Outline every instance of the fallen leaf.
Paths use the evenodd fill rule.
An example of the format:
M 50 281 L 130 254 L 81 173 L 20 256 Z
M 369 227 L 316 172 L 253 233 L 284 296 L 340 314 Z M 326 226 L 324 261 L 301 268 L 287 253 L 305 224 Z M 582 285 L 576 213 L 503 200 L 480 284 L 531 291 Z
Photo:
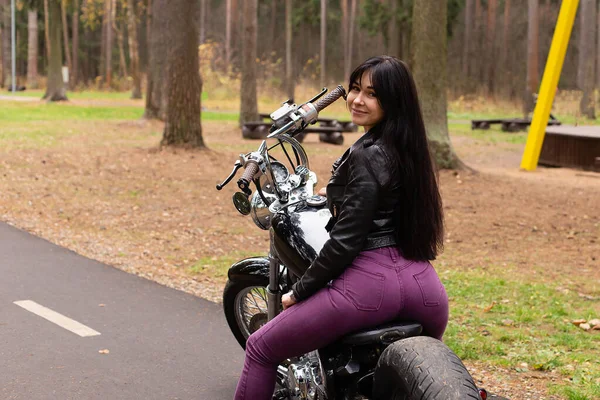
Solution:
M 588 322 L 591 326 L 596 327 L 596 326 L 600 326 L 600 319 L 593 319 Z
M 492 301 L 492 303 L 488 306 L 484 308 L 484 312 L 486 312 L 486 313 L 491 311 L 492 309 L 497 303 L 496 301 Z
M 582 324 L 587 322 L 587 320 L 585 319 L 579 319 L 571 321 L 574 325 L 578 326 Z
M 583 323 L 579 325 L 580 328 L 586 331 L 590 330 L 591 328 L 589 324 L 587 323 Z

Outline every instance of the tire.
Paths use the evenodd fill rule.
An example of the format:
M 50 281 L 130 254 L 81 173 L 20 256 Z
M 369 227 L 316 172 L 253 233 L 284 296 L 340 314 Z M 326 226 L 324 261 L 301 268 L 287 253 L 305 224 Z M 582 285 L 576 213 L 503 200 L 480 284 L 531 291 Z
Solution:
M 223 293 L 223 306 L 226 319 L 231 331 L 240 345 L 245 349 L 246 340 L 251 334 L 267 322 L 267 304 L 266 289 L 269 280 L 265 277 L 253 275 L 255 276 L 247 276 L 242 279 L 234 281 L 228 280 Z M 247 311 L 246 318 L 244 318 L 243 310 Z M 244 301 L 249 299 L 254 300 L 249 303 Z
M 379 360 L 375 371 L 373 385 L 373 400 L 480 400 L 478 390 L 472 378 L 459 358 L 445 345 L 440 341 L 430 337 L 419 336 L 397 341 L 388 347 L 382 354 Z

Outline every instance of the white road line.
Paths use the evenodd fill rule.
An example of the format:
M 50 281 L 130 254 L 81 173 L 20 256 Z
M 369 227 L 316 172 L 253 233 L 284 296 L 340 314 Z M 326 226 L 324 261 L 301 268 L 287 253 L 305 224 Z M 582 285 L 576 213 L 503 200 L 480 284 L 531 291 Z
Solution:
M 58 325 L 63 328 L 83 337 L 95 336 L 100 335 L 100 333 L 76 321 L 50 309 L 30 300 L 25 300 L 21 301 L 16 301 L 13 303 L 45 319 Z

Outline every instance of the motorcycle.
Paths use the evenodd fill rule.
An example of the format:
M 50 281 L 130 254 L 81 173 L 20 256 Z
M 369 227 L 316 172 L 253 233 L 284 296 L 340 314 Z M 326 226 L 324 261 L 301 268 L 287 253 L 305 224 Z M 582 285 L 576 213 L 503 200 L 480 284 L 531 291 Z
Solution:
M 258 228 L 269 231 L 270 246 L 268 255 L 247 258 L 230 266 L 223 296 L 224 315 L 232 332 L 243 349 L 249 336 L 282 311 L 281 298 L 303 274 L 318 254 L 329 236 L 325 228 L 331 216 L 324 197 L 314 193 L 317 177 L 310 167 L 308 156 L 302 146 L 294 137 L 317 120 L 319 112 L 341 97 L 345 97 L 345 90 L 341 85 L 327 94 L 325 88 L 308 102 L 298 105 L 288 101 L 270 115 L 273 123 L 267 137 L 255 151 L 240 155 L 231 173 L 216 189 L 221 190 L 243 167 L 244 171 L 236 183 L 240 190 L 233 195 L 233 205 L 243 215 L 249 215 Z M 325 347 L 283 362 L 277 368 L 277 388 L 272 399 L 307 400 L 355 400 L 359 399 L 402 400 L 444 400 L 461 399 L 487 400 L 485 389 L 478 389 L 461 360 L 441 341 L 422 335 L 422 325 L 409 321 L 393 321 L 387 324 L 352 333 Z M 273 140 L 274 144 L 269 147 L 266 140 Z M 251 190 L 252 183 L 256 190 Z

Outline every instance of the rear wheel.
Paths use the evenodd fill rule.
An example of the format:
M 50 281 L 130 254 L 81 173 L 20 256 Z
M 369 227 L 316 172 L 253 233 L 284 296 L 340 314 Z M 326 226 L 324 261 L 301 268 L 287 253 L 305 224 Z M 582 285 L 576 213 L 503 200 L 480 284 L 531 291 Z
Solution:
M 441 341 L 425 336 L 419 336 L 397 341 L 388 347 L 381 355 L 374 375 L 373 390 L 373 400 L 480 400 L 479 392 L 472 378 L 459 358 L 445 345 Z
M 239 344 L 245 349 L 246 339 L 254 332 L 266 323 L 268 319 L 268 301 L 266 287 L 268 284 L 268 278 L 259 276 L 249 276 L 240 281 L 228 281 L 225 287 L 223 295 L 223 305 L 226 319 L 231 330 Z

